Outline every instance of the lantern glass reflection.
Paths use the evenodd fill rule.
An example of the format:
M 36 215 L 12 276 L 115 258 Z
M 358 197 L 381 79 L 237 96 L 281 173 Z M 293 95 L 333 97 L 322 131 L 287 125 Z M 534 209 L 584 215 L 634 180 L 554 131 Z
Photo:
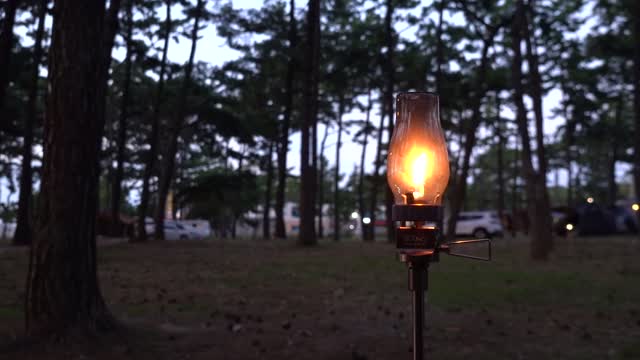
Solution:
M 396 100 L 396 122 L 389 150 L 388 159 L 387 179 L 397 204 L 410 204 L 441 205 L 443 195 L 449 179 L 449 163 L 446 145 L 439 118 L 438 96 L 431 93 L 419 92 L 399 93 Z

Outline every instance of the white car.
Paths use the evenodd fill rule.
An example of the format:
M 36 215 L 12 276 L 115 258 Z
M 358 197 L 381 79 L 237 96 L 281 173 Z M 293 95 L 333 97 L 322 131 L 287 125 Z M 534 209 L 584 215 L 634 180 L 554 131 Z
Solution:
M 165 220 L 164 225 L 164 236 L 165 240 L 188 240 L 199 239 L 203 237 L 180 224 L 172 220 Z M 152 236 L 155 232 L 155 224 L 151 218 L 147 218 L 145 221 L 145 229 L 148 236 Z
M 178 223 L 167 221 L 165 221 L 164 226 L 164 236 L 165 240 L 181 240 L 198 239 L 199 237 L 194 233 L 185 228 L 184 226 Z
M 503 232 L 503 227 L 497 213 L 492 211 L 475 211 L 471 212 L 461 212 L 458 216 L 456 224 L 456 236 L 462 235 L 465 236 L 472 236 L 475 238 L 484 238 L 496 236 L 501 236 Z
M 180 220 L 176 222 L 181 225 L 197 236 L 198 239 L 202 239 L 207 238 L 211 236 L 211 227 L 209 221 L 205 220 L 199 220 Z

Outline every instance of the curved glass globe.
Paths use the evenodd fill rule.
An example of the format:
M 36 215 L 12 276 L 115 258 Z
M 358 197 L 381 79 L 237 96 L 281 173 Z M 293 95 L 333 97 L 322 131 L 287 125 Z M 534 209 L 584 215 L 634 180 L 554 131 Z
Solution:
M 410 204 L 441 205 L 443 194 L 449 181 L 449 162 L 447 149 L 439 118 L 439 100 L 436 94 L 424 92 L 407 92 L 398 94 L 396 98 L 396 122 L 390 145 L 387 161 L 387 180 L 397 204 Z

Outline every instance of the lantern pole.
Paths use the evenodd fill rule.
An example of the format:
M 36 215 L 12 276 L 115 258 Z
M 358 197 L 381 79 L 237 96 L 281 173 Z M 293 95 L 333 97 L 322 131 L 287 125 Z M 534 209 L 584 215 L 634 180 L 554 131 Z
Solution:
M 425 325 L 425 296 L 428 289 L 428 270 L 429 262 L 428 255 L 423 256 L 407 256 L 407 262 L 409 277 L 409 289 L 412 293 L 413 301 L 412 300 L 413 316 L 413 360 L 424 360 L 424 341 L 423 332 Z

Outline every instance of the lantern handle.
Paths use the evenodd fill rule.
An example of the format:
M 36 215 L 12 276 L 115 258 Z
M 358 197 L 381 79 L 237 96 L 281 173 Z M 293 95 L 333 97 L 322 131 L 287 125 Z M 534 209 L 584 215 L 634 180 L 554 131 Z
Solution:
M 466 258 L 475 260 L 488 261 L 492 261 L 492 244 L 491 239 L 485 238 L 483 239 L 475 239 L 454 241 L 450 242 L 440 245 L 438 249 L 443 252 L 449 255 L 454 256 Z M 484 243 L 484 242 L 488 243 L 488 257 L 481 257 L 463 254 L 455 252 L 451 250 L 451 245 L 463 245 L 478 243 Z

